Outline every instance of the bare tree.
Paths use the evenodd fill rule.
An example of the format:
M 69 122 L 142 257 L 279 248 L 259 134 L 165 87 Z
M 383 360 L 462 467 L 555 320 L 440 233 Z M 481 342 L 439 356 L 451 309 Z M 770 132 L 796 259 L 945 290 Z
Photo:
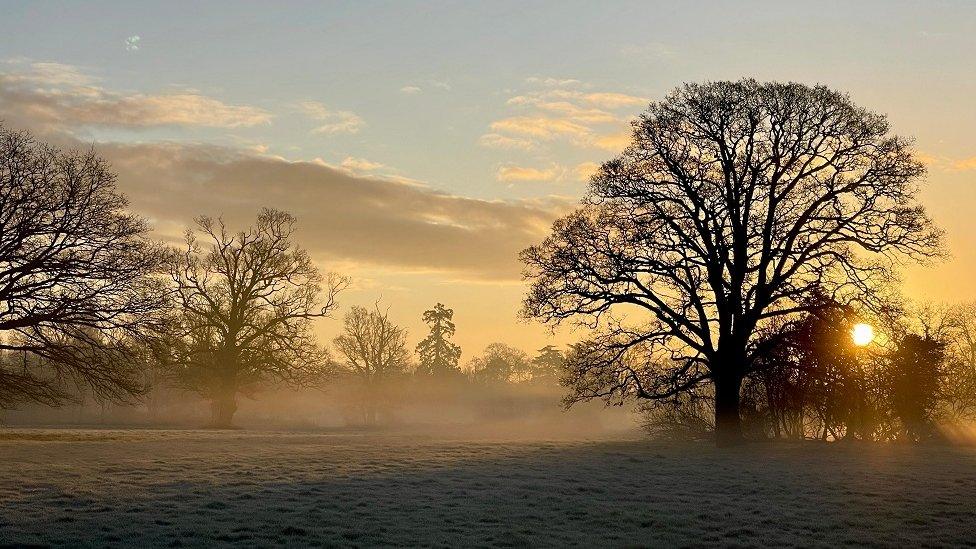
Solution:
M 187 231 L 185 248 L 172 262 L 171 275 L 182 312 L 174 348 L 179 379 L 213 401 L 213 424 L 218 427 L 229 427 L 237 408 L 237 395 L 243 388 L 261 381 L 270 380 L 301 384 L 314 379 L 328 364 L 312 333 L 313 320 L 329 315 L 335 308 L 337 295 L 347 284 L 347 279 L 331 273 L 323 277 L 305 250 L 293 242 L 296 220 L 290 214 L 265 208 L 259 214 L 254 226 L 236 233 L 230 233 L 222 220 L 203 216 L 196 219 L 197 229 Z
M 521 253 L 533 284 L 524 304 L 524 315 L 555 324 L 570 318 L 602 328 L 588 345 L 594 358 L 582 397 L 663 399 L 706 382 L 714 384 L 717 441 L 735 443 L 741 436 L 740 387 L 758 352 L 756 333 L 765 324 L 808 311 L 808 297 L 818 292 L 838 302 L 871 302 L 876 288 L 893 283 L 894 269 L 902 259 L 924 260 L 941 252 L 941 236 L 917 201 L 916 185 L 925 173 L 906 139 L 890 134 L 886 118 L 855 106 L 847 96 L 824 87 L 745 81 L 685 85 L 651 106 L 635 123 L 631 146 L 599 169 L 579 210 L 555 222 L 551 237 Z M 647 361 L 635 368 L 619 360 L 633 346 L 651 347 Z M 642 324 L 617 322 L 611 313 L 629 311 L 648 321 Z
M 482 354 L 471 359 L 467 365 L 467 370 L 475 381 L 486 383 L 518 383 L 531 380 L 533 371 L 531 359 L 524 351 L 502 343 L 492 343 L 485 348 Z
M 344 358 L 344 368 L 358 383 L 358 400 L 363 412 L 364 424 L 375 425 L 383 393 L 389 389 L 389 382 L 409 369 L 409 352 L 406 346 L 406 331 L 395 324 L 390 320 L 387 312 L 382 312 L 377 308 L 371 311 L 366 308 L 355 306 L 345 315 L 342 334 L 333 339 L 335 347 Z
M 116 190 L 116 178 L 105 161 L 94 152 L 66 152 L 37 142 L 29 133 L 0 129 L 0 407 L 26 400 L 54 405 L 70 398 L 72 385 L 88 386 L 96 397 L 121 400 L 144 391 L 133 349 L 135 340 L 152 335 L 163 315 L 167 293 L 163 276 L 164 248 L 150 239 L 147 221 L 127 211 L 128 201 Z
M 947 377 L 948 383 L 945 390 L 949 412 L 956 419 L 976 419 L 976 303 L 970 302 L 957 305 L 949 311 L 944 336 L 947 342 Z

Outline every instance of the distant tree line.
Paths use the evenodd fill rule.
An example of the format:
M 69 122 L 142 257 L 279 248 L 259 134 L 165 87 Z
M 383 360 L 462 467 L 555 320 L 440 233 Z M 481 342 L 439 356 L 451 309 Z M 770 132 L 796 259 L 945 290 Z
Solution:
M 314 321 L 335 314 L 340 294 L 350 281 L 333 273 L 322 274 L 304 249 L 295 242 L 297 219 L 285 212 L 264 208 L 250 227 L 231 231 L 223 219 L 199 216 L 185 234 L 183 247 L 170 247 L 151 239 L 149 222 L 129 212 L 127 200 L 118 192 L 114 175 L 96 152 L 66 152 L 39 142 L 28 133 L 0 129 L 0 407 L 32 402 L 54 406 L 89 396 L 101 402 L 134 403 L 144 399 L 151 409 L 159 406 L 159 389 L 169 387 L 196 393 L 211 403 L 211 426 L 231 427 L 241 396 L 250 396 L 272 383 L 311 388 L 341 383 L 366 425 L 377 424 L 391 393 L 408 384 L 454 383 L 461 392 L 470 384 L 554 383 L 561 353 L 549 345 L 535 360 L 509 346 L 496 343 L 462 369 L 460 348 L 455 342 L 454 311 L 439 303 L 422 315 L 430 333 L 415 346 L 417 361 L 407 346 L 407 334 L 381 308 L 352 307 L 342 320 L 342 333 L 333 339 L 334 354 L 313 336 Z

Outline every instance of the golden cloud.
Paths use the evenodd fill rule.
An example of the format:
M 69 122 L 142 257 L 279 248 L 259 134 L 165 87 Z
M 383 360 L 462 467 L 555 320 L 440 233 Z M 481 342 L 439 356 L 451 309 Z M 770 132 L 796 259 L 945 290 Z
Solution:
M 96 127 L 140 128 L 159 126 L 194 126 L 232 128 L 270 123 L 273 116 L 269 113 L 256 107 L 227 104 L 217 99 L 193 92 L 154 94 L 126 94 L 108 90 L 95 84 L 97 80 L 74 67 L 55 63 L 33 63 L 25 69 L 0 73 L 0 109 L 13 115 L 13 123 L 18 118 L 29 120 L 32 125 L 42 125 L 49 128 Z
M 320 134 L 357 133 L 366 124 L 361 117 L 349 111 L 333 110 L 318 101 L 306 101 L 298 104 L 299 110 L 312 119 L 321 123 L 310 133 Z
M 558 165 L 552 165 L 543 169 L 510 165 L 499 168 L 496 175 L 497 180 L 506 182 L 517 181 L 553 181 L 559 179 L 564 171 Z
M 359 175 L 320 162 L 294 161 L 259 155 L 244 150 L 200 145 L 154 144 L 102 144 L 97 147 L 118 172 L 120 188 L 130 197 L 133 208 L 149 217 L 172 238 L 178 237 L 179 230 L 199 214 L 223 215 L 233 226 L 251 222 L 262 205 L 286 210 L 298 216 L 302 243 L 317 256 L 330 261 L 351 261 L 358 264 L 447 273 L 451 277 L 513 281 L 521 278 L 517 251 L 543 238 L 553 220 L 575 203 L 569 198 L 511 201 L 491 201 L 461 197 L 390 178 Z
M 556 80 L 537 79 L 529 82 L 545 85 L 547 89 L 531 91 L 509 98 L 505 104 L 520 109 L 530 109 L 530 114 L 506 117 L 491 123 L 489 127 L 492 132 L 481 136 L 480 143 L 486 147 L 531 150 L 543 142 L 563 138 L 580 147 L 592 147 L 617 151 L 629 144 L 629 133 L 624 129 L 632 114 L 613 112 L 623 109 L 631 110 L 648 102 L 646 98 L 617 92 L 590 92 L 565 88 L 579 83 L 561 84 Z
M 570 120 L 540 116 L 520 116 L 502 119 L 491 123 L 490 128 L 497 132 L 505 132 L 514 134 L 534 137 L 545 140 L 551 140 L 558 136 L 571 136 L 580 137 L 587 136 L 590 132 L 589 128 Z

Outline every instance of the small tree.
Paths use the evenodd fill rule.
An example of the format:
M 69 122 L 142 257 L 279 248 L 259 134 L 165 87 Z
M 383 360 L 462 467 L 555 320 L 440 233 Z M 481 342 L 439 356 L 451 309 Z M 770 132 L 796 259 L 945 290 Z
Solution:
M 956 419 L 970 420 L 976 418 L 976 303 L 969 302 L 955 306 L 948 314 L 945 338 L 947 343 L 946 386 L 943 388 L 949 413 Z
M 486 347 L 481 356 L 474 357 L 468 364 L 467 368 L 472 378 L 477 382 L 493 384 L 510 383 L 519 383 L 531 379 L 531 362 L 528 355 L 523 351 L 502 343 L 492 343 Z
M 893 283 L 892 275 L 899 259 L 923 259 L 940 253 L 941 236 L 917 201 L 917 187 L 925 167 L 913 156 L 909 140 L 890 134 L 886 118 L 857 107 L 847 96 L 822 86 L 744 81 L 684 85 L 654 104 L 633 125 L 633 142 L 616 158 L 603 164 L 591 180 L 589 192 L 579 210 L 555 222 L 551 237 L 521 253 L 532 285 L 524 304 L 524 315 L 555 324 L 573 317 L 589 326 L 604 327 L 588 342 L 596 361 L 579 380 L 587 387 L 603 389 L 587 392 L 612 400 L 622 398 L 664 399 L 707 382 L 714 386 L 716 435 L 720 445 L 741 439 L 740 388 L 760 351 L 756 339 L 766 326 L 808 312 L 810 298 L 819 293 L 844 304 L 855 300 L 872 302 L 876 288 Z M 651 345 L 656 357 L 636 368 L 618 362 L 629 347 Z M 642 324 L 624 325 L 611 317 L 617 311 L 640 312 L 629 316 L 648 320 Z
M 532 368 L 532 381 L 543 383 L 558 381 L 562 375 L 566 360 L 562 352 L 555 345 L 547 345 L 538 350 L 538 354 L 531 360 Z
M 167 303 L 167 290 L 162 278 L 165 250 L 149 238 L 150 227 L 146 220 L 127 212 L 128 202 L 116 189 L 116 177 L 96 152 L 66 152 L 37 142 L 29 133 L 10 131 L 0 127 L 0 328 L 0 407 L 27 400 L 56 406 L 72 396 L 72 385 L 87 386 L 96 397 L 121 400 L 144 391 L 137 355 L 138 341 L 151 336 L 159 328 Z
M 437 303 L 434 308 L 424 312 L 423 317 L 424 322 L 430 327 L 430 334 L 416 346 L 416 351 L 419 357 L 418 373 L 425 375 L 445 378 L 460 374 L 460 369 L 458 365 L 461 354 L 461 348 L 449 340 L 455 333 L 455 325 L 453 321 L 453 310 L 446 308 L 442 303 Z
M 897 343 L 897 347 L 887 358 L 887 366 L 885 378 L 892 411 L 901 423 L 904 436 L 910 441 L 919 441 L 934 436 L 936 432 L 934 422 L 941 395 L 945 370 L 945 342 L 930 335 L 909 334 L 904 335 Z
M 313 320 L 329 315 L 335 308 L 337 295 L 347 284 L 347 279 L 330 273 L 323 278 L 305 250 L 293 243 L 296 220 L 290 214 L 265 208 L 258 216 L 254 226 L 235 234 L 228 231 L 223 220 L 203 216 L 196 219 L 197 229 L 187 231 L 185 248 L 171 263 L 171 274 L 182 311 L 173 349 L 178 379 L 213 402 L 213 425 L 219 427 L 229 427 L 237 408 L 237 395 L 243 388 L 265 380 L 277 380 L 299 384 L 312 380 L 328 365 L 312 333 Z
M 343 367 L 358 383 L 358 400 L 363 412 L 363 418 L 366 425 L 375 425 L 385 390 L 391 389 L 388 384 L 409 369 L 409 352 L 406 346 L 406 331 L 393 323 L 386 312 L 382 312 L 377 308 L 371 311 L 366 308 L 355 306 L 344 317 L 342 334 L 334 338 L 334 345 L 344 359 Z

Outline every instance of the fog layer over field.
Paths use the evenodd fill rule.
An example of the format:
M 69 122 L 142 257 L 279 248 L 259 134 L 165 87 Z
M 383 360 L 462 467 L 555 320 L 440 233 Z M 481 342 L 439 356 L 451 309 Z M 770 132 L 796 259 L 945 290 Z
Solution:
M 280 385 L 259 388 L 249 396 L 238 397 L 239 410 L 235 416 L 235 426 L 242 429 L 323 430 L 380 430 L 386 432 L 451 432 L 464 435 L 529 439 L 542 437 L 632 435 L 640 429 L 631 408 L 606 406 L 597 402 L 578 404 L 567 410 L 562 404 L 563 390 L 556 385 L 482 385 L 461 378 L 450 382 L 409 379 L 385 387 L 370 400 L 380 403 L 376 425 L 364 425 L 362 387 L 354 383 L 333 382 L 318 388 L 295 389 Z M 128 405 L 97 402 L 89 397 L 78 403 L 56 408 L 29 405 L 0 413 L 3 423 L 12 427 L 111 427 L 202 428 L 211 421 L 210 402 L 189 392 L 163 387 L 154 390 L 141 401 Z

